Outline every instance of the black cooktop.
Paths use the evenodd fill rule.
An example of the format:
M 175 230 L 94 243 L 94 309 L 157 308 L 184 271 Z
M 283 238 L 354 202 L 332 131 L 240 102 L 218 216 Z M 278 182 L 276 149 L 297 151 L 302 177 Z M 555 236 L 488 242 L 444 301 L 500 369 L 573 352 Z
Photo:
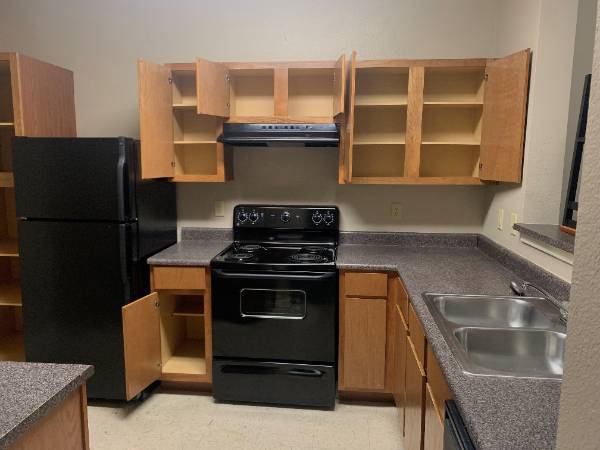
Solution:
M 258 243 L 242 243 L 238 242 L 233 244 L 218 255 L 212 260 L 211 265 L 218 268 L 228 268 L 238 270 L 288 270 L 325 271 L 335 269 L 336 250 L 334 245 L 322 244 L 318 245 Z

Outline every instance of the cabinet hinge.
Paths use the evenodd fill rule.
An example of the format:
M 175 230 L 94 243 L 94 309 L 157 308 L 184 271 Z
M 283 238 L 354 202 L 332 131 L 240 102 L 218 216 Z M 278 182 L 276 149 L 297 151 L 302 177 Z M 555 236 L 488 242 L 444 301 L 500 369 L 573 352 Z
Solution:
M 225 80 L 228 84 L 230 80 L 229 74 L 228 74 L 226 75 L 225 76 Z
M 171 77 L 168 78 L 168 82 L 171 86 L 173 82 L 173 78 Z
M 481 161 L 479 164 L 479 169 L 482 169 L 483 168 L 483 164 Z
M 162 367 L 162 366 L 161 362 L 157 362 L 156 365 L 158 368 Z
M 336 72 L 334 72 L 333 75 L 333 80 L 335 83 L 336 79 Z
M 175 168 L 176 164 L 175 161 L 171 161 L 171 167 Z
M 488 80 L 489 76 L 490 75 L 486 72 L 485 74 L 484 72 L 484 80 Z
M 160 305 L 159 301 L 157 299 L 154 304 L 154 305 L 157 309 Z

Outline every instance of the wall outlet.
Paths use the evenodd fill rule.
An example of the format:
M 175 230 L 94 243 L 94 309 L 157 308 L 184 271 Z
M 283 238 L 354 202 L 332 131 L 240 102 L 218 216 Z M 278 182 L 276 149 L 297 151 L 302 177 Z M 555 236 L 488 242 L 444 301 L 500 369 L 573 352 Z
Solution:
M 516 236 L 518 233 L 518 231 L 514 229 L 514 225 L 518 222 L 518 218 L 517 213 L 512 212 L 510 218 L 511 219 L 510 221 L 511 235 Z
M 504 210 L 503 208 L 499 208 L 498 210 L 497 223 L 497 229 L 501 231 L 503 230 L 504 218 Z
M 392 203 L 391 206 L 390 213 L 392 218 L 399 220 L 401 217 L 401 204 L 399 203 Z
M 225 208 L 224 201 L 215 201 L 214 204 L 214 216 L 217 217 L 224 217 L 225 213 Z

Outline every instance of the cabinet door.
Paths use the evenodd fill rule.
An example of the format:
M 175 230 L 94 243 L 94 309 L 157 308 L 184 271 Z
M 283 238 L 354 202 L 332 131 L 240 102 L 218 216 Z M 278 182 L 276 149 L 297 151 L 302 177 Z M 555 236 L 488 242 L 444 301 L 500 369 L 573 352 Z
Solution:
M 356 52 L 354 51 L 351 58 L 349 78 L 348 107 L 346 125 L 345 154 L 345 162 L 346 182 L 352 182 L 353 149 L 353 142 L 355 106 L 356 78 Z
M 486 78 L 482 124 L 480 178 L 485 180 L 517 183 L 521 181 L 526 112 L 529 82 L 530 50 L 527 49 L 506 57 L 489 61 L 486 67 Z
M 344 329 L 343 344 L 343 389 L 376 390 L 382 390 L 385 386 L 386 350 L 386 315 L 387 303 L 386 299 L 345 298 L 342 321 Z
M 417 355 L 409 338 L 407 338 L 406 377 L 405 435 L 405 450 L 421 450 L 424 427 L 424 402 L 425 374 L 423 369 L 419 364 Z
M 122 320 L 124 344 L 126 389 L 126 397 L 129 401 L 149 385 L 161 376 L 161 349 L 159 299 L 157 293 L 152 293 L 122 307 Z
M 169 177 L 174 177 L 174 151 L 172 98 L 171 73 L 169 68 L 143 60 L 138 60 L 138 78 L 139 100 L 141 152 L 141 175 L 143 179 Z
M 444 445 L 443 441 L 444 427 L 443 419 L 440 415 L 434 403 L 432 393 L 428 384 L 427 383 L 426 388 L 425 417 L 424 442 L 424 450 L 443 450 Z
M 345 92 L 346 84 L 346 62 L 345 55 L 341 55 L 339 59 L 337 60 L 335 70 L 335 76 L 334 80 L 335 84 L 334 88 L 333 107 L 333 115 L 336 116 L 340 114 L 344 113 Z
M 225 65 L 198 58 L 196 62 L 196 77 L 197 99 L 198 104 L 197 109 L 198 114 L 201 114 L 226 118 L 230 116 L 230 84 L 228 68 Z
M 406 348 L 407 331 L 398 306 L 395 306 L 394 316 L 395 322 L 395 336 L 394 375 L 394 382 L 392 387 L 394 399 L 399 413 L 399 420 L 402 431 L 404 434 L 404 420 L 406 397 Z
M 15 129 L 16 136 L 41 137 L 76 137 L 73 72 L 20 54 L 11 54 L 10 63 Z

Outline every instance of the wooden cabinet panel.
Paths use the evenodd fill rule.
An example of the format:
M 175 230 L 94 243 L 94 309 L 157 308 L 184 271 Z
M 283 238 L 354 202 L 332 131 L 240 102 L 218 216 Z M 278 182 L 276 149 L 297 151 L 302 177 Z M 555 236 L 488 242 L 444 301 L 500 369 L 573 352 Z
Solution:
M 424 71 L 424 67 L 411 67 L 409 73 L 408 98 L 407 113 L 406 150 L 405 157 L 404 176 L 409 177 L 419 177 L 421 138 L 423 107 Z
M 356 50 L 352 54 L 350 65 L 348 87 L 348 106 L 346 115 L 347 119 L 345 128 L 346 134 L 344 141 L 344 165 L 345 181 L 349 183 L 352 182 L 353 164 L 354 129 L 355 104 L 356 86 Z
M 124 347 L 126 394 L 126 400 L 130 400 L 149 385 L 161 376 L 161 341 L 159 321 L 158 293 L 152 293 L 127 305 L 122 308 L 122 320 Z
M 529 72 L 531 52 L 527 49 L 506 57 L 488 62 L 486 69 L 486 77 L 481 144 L 481 164 L 480 175 L 481 179 L 517 183 L 521 181 L 527 98 L 529 83 Z
M 206 271 L 204 267 L 165 266 L 152 266 L 152 289 L 157 290 L 204 290 L 206 287 Z
M 409 337 L 407 340 L 406 375 L 405 433 L 404 446 L 406 450 L 421 450 L 423 441 L 424 421 L 425 372 L 418 361 L 417 355 Z
M 229 71 L 225 65 L 198 58 L 196 62 L 196 72 L 197 76 L 196 83 L 198 104 L 197 109 L 198 114 L 202 114 L 227 118 L 230 114 L 230 84 Z
M 394 347 L 395 352 L 394 357 L 394 382 L 392 387 L 392 391 L 399 416 L 399 420 L 402 432 L 404 433 L 404 420 L 406 397 L 406 371 L 407 329 L 401 315 L 400 310 L 396 304 L 394 318 L 395 322 Z
M 41 137 L 76 137 L 73 72 L 20 54 L 11 54 L 10 59 L 15 131 L 16 136 Z
M 344 298 L 340 326 L 343 327 L 343 340 L 342 344 L 343 359 L 341 389 L 376 390 L 381 390 L 385 388 L 386 362 L 386 318 L 387 300 L 381 299 Z
M 397 300 L 397 304 L 399 308 L 402 315 L 402 319 L 408 327 L 408 303 L 409 305 L 408 295 L 402 281 L 401 282 L 398 276 L 393 280 L 399 285 L 397 290 L 398 294 L 396 300 Z
M 345 293 L 347 296 L 364 297 L 387 297 L 387 288 L 388 278 L 386 273 L 377 273 L 347 272 L 345 275 Z
M 439 411 L 434 403 L 431 388 L 427 382 L 426 389 L 425 411 L 424 428 L 424 450 L 443 450 L 443 445 L 444 423 L 443 418 L 439 413 Z
M 340 114 L 344 113 L 345 94 L 346 82 L 346 59 L 344 53 L 336 62 L 334 72 L 334 83 L 335 81 L 333 100 L 333 116 L 336 116 Z
M 413 305 L 409 303 L 409 316 L 408 321 L 410 338 L 415 349 L 419 363 L 425 370 L 426 366 L 426 359 L 425 355 L 426 351 L 426 340 L 422 325 L 415 312 Z
M 174 169 L 173 165 L 174 157 L 173 115 L 172 110 L 173 94 L 170 82 L 171 72 L 167 67 L 142 60 L 138 60 L 138 75 L 141 151 L 141 175 L 143 179 L 169 177 L 174 177 Z
M 452 399 L 452 395 L 445 378 L 431 347 L 429 343 L 427 345 L 427 379 L 431 392 L 432 397 L 437 409 L 442 412 L 444 411 L 446 400 Z

